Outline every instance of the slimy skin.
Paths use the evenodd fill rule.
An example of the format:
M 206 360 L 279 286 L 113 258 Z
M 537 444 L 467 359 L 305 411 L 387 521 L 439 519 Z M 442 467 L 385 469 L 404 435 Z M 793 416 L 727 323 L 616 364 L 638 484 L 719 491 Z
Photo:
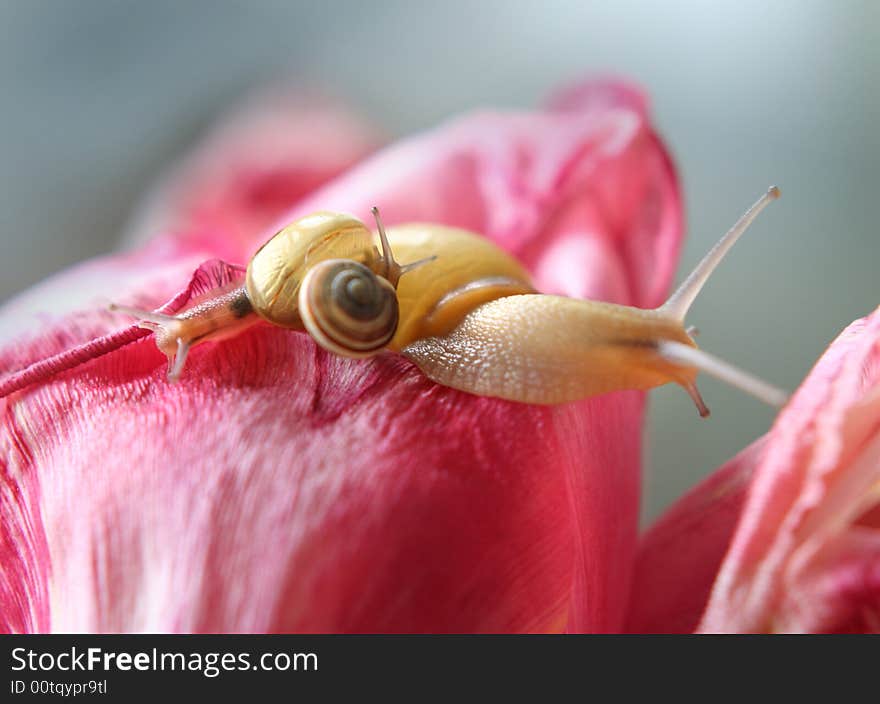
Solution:
M 482 305 L 469 313 L 449 335 L 416 340 L 401 351 L 431 379 L 441 384 L 480 395 L 492 396 L 535 404 L 555 404 L 574 401 L 621 389 L 649 389 L 672 381 L 693 389 L 697 370 L 672 364 L 657 353 L 657 341 L 668 340 L 695 347 L 681 324 L 655 311 L 548 295 L 534 294 L 505 297 Z

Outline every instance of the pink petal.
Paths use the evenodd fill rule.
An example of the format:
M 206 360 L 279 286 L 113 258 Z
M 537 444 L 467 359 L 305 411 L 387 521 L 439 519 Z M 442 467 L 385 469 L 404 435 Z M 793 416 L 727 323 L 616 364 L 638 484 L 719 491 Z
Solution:
M 146 201 L 134 220 L 128 239 L 135 242 L 145 242 L 159 232 L 171 232 L 198 245 L 205 239 L 218 257 L 242 261 L 247 255 L 246 243 L 255 238 L 263 238 L 266 228 L 298 200 L 343 172 L 375 150 L 382 141 L 374 130 L 333 99 L 296 92 L 286 85 L 266 86 L 240 109 L 220 122 L 188 157 L 182 161 Z
M 8 630 L 163 631 L 472 631 L 619 630 L 623 623 L 636 536 L 642 395 L 630 391 L 552 409 L 471 396 L 429 382 L 406 360 L 390 353 L 361 363 L 329 356 L 303 335 L 261 325 L 232 340 L 195 349 L 183 381 L 170 388 L 163 379 L 163 359 L 149 339 L 140 339 L 0 401 L 2 461 L 0 557 L 4 566 L 0 603 Z M 390 222 L 412 219 L 462 225 L 485 233 L 530 263 L 541 286 L 647 305 L 657 303 L 669 281 L 680 235 L 680 206 L 673 170 L 641 112 L 624 104 L 536 114 L 478 115 L 391 147 L 289 211 L 338 208 L 362 215 L 376 202 Z M 169 281 L 207 241 L 184 236 L 180 245 L 157 242 L 138 254 L 89 265 L 80 273 L 120 283 L 118 301 L 170 299 Z M 77 309 L 49 319 L 26 346 L 27 354 L 0 353 L 27 364 L 41 342 L 49 355 L 63 350 L 64 328 L 107 334 L 115 325 L 103 314 Z M 13 328 L 26 329 L 26 313 L 46 304 L 50 284 L 19 300 Z M 543 262 L 568 250 L 579 264 L 555 275 Z M 653 257 L 662 264 L 642 286 L 632 279 Z M 179 256 L 150 265 L 154 252 L 179 245 Z M 140 258 L 147 275 L 124 285 Z
M 877 521 L 880 487 L 880 310 L 848 327 L 831 346 L 778 419 L 767 439 L 766 452 L 758 466 L 737 529 L 716 581 L 700 629 L 704 631 L 805 631 L 880 630 L 880 526 Z

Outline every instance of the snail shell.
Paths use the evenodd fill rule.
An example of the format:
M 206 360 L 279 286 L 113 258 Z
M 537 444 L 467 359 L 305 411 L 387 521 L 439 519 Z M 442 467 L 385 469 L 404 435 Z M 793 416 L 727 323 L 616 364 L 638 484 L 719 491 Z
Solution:
M 281 230 L 261 247 L 248 264 L 246 279 L 247 293 L 256 313 L 269 322 L 285 328 L 302 329 L 302 321 L 298 307 L 298 293 L 303 280 L 311 267 L 327 259 L 346 259 L 371 265 L 378 257 L 372 233 L 361 221 L 351 215 L 329 212 L 318 212 L 300 219 Z
M 322 347 L 337 354 L 354 358 L 371 356 L 384 348 L 392 338 L 397 330 L 399 315 L 397 296 L 393 285 L 360 263 L 345 259 L 324 260 L 310 268 L 299 289 L 298 306 L 305 328 Z

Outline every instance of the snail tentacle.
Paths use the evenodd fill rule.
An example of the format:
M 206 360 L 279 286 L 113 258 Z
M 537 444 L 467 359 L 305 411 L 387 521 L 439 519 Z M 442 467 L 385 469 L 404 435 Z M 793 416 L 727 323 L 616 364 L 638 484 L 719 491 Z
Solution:
M 191 344 L 182 338 L 177 338 L 177 348 L 176 353 L 173 357 L 169 357 L 169 366 L 167 376 L 169 382 L 176 383 L 179 379 L 185 364 L 191 345 Z
M 382 250 L 381 255 L 382 259 L 383 271 L 377 272 L 387 280 L 396 289 L 401 276 L 437 259 L 437 255 L 428 256 L 405 265 L 401 265 L 394 257 L 387 233 L 382 222 L 378 207 L 374 206 L 370 208 L 375 220 Z

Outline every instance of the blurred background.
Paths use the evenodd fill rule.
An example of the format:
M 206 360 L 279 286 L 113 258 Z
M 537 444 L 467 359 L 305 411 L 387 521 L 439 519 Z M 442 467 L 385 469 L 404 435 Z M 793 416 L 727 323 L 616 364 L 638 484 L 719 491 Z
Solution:
M 676 159 L 684 186 L 689 226 L 679 279 L 770 183 L 778 183 L 784 193 L 725 262 L 695 306 L 688 321 L 700 327 L 702 346 L 780 385 L 793 389 L 838 330 L 880 303 L 877 266 L 880 261 L 880 2 L 860 2 L 628 2 L 457 0 L 428 4 L 400 0 L 297 2 L 216 2 L 0 0 L 0 302 L 70 263 L 113 249 L 143 192 L 218 113 L 256 84 L 286 75 L 343 97 L 394 137 L 429 127 L 453 114 L 480 106 L 531 107 L 561 83 L 591 73 L 611 72 L 636 78 L 652 96 L 656 124 Z M 703 422 L 682 390 L 667 387 L 651 394 L 643 518 L 653 517 L 700 478 L 767 430 L 774 414 L 755 401 L 708 379 L 700 384 L 714 416 Z

